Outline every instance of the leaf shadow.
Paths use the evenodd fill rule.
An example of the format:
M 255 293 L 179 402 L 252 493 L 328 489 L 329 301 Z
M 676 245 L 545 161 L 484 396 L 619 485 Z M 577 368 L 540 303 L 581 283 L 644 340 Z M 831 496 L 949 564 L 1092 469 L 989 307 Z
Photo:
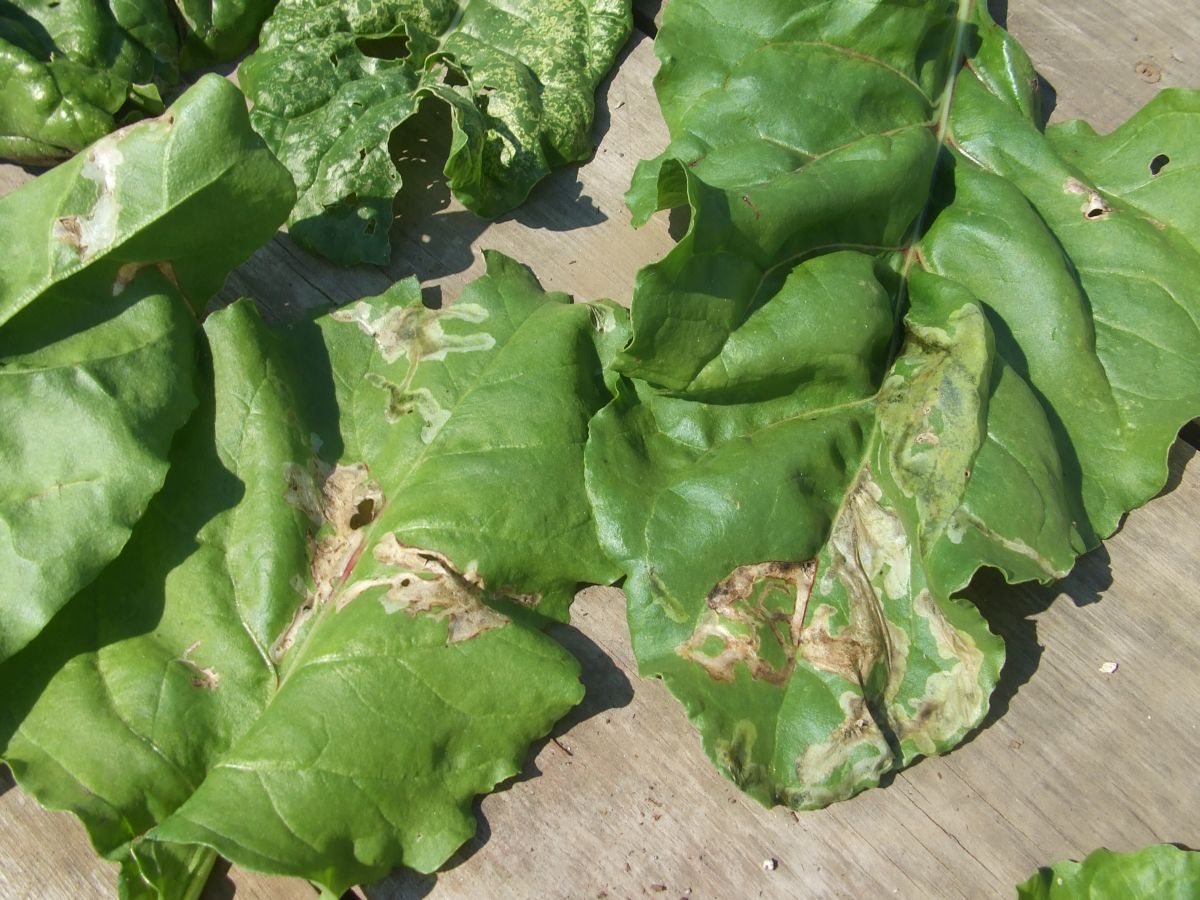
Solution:
M 476 260 L 473 244 L 491 225 L 515 222 L 529 229 L 565 232 L 591 227 L 608 220 L 593 198 L 587 195 L 579 178 L 579 163 L 557 167 L 532 187 L 527 199 L 514 210 L 490 221 L 461 206 L 453 197 L 442 170 L 451 148 L 450 109 L 443 103 L 432 101 L 423 103 L 416 114 L 393 132 L 388 146 L 402 182 L 396 198 L 391 229 L 392 255 L 382 270 L 394 280 L 414 273 L 423 281 L 446 278 L 466 271 Z M 612 126 L 609 96 L 614 77 L 636 45 L 632 40 L 625 45 L 609 73 L 597 89 L 591 138 L 593 153 Z
M 1037 616 L 1047 610 L 1051 604 L 1065 596 L 1078 608 L 1100 602 L 1113 581 L 1110 554 L 1103 544 L 1081 558 L 1073 571 L 1065 578 L 1048 585 L 1033 583 L 1008 585 L 998 571 L 990 568 L 981 570 L 963 594 L 975 604 L 993 632 L 1003 639 L 1006 647 L 1006 658 L 998 683 L 991 696 L 988 713 L 981 724 L 962 742 L 964 746 L 1005 715 L 1022 687 L 1035 676 L 1044 649 L 1037 639 Z
M 534 779 L 542 774 L 535 760 L 550 743 L 556 744 L 562 753 L 571 754 L 558 740 L 581 723 L 605 712 L 627 706 L 633 699 L 634 689 L 628 677 L 607 652 L 575 627 L 567 625 L 555 625 L 548 632 L 580 662 L 585 695 L 583 701 L 558 722 L 550 733 L 531 747 L 521 772 L 501 783 L 488 796 L 505 793 L 517 785 Z M 363 893 L 374 900 L 415 900 L 426 897 L 436 886 L 438 873 L 422 874 L 410 869 L 398 869 L 384 880 L 366 888 Z M 444 872 L 464 864 L 489 842 L 492 831 L 482 806 L 484 797 L 478 797 L 473 803 L 478 823 L 476 834 L 454 853 L 439 871 Z
M 215 515 L 238 504 L 244 493 L 244 484 L 224 466 L 217 453 L 214 405 L 210 393 L 176 435 L 169 456 L 170 464 L 165 483 L 135 527 L 123 550 L 88 587 L 77 593 L 27 646 L 0 666 L 0 683 L 6 686 L 6 695 L 0 705 L 0 748 L 7 746 L 53 679 L 79 657 L 155 630 L 165 609 L 167 576 L 199 548 L 201 530 Z M 212 385 L 211 360 L 202 354 L 200 383 Z M 204 491 L 195 491 L 195 484 L 205 484 Z

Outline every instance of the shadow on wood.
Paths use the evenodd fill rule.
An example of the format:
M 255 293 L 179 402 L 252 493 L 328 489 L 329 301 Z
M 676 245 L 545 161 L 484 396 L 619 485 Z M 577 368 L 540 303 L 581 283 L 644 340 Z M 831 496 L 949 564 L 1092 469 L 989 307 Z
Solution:
M 1060 598 L 1067 597 L 1078 607 L 1098 603 L 1113 582 L 1110 556 L 1107 549 L 1102 545 L 1083 557 L 1069 576 L 1050 585 L 1007 585 L 999 572 L 993 569 L 979 571 L 964 595 L 975 604 L 993 632 L 1003 638 L 1006 648 L 1006 658 L 998 684 L 991 697 L 989 712 L 981 725 L 964 741 L 964 745 L 1005 715 L 1018 692 L 1035 675 L 1044 649 L 1038 640 L 1036 617 Z

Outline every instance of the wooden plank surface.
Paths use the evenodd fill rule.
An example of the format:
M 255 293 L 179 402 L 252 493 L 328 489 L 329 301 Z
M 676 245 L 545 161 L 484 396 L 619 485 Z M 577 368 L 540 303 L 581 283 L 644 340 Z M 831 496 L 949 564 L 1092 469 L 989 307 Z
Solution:
M 1189 448 L 1178 444 L 1172 456 L 1172 489 L 1131 518 L 1126 528 L 1055 588 L 1004 589 L 983 579 L 972 594 L 1010 645 L 1010 661 L 987 728 L 947 757 L 921 762 L 889 785 L 823 811 L 800 815 L 758 807 L 720 777 L 700 751 L 698 738 L 661 684 L 636 678 L 618 591 L 592 588 L 578 600 L 575 625 L 557 635 L 584 661 L 588 698 L 533 755 L 523 775 L 480 804 L 480 834 L 435 877 L 402 873 L 362 891 L 372 898 L 455 897 L 1003 896 L 1038 864 L 1105 846 L 1123 850 L 1162 839 L 1200 846 L 1200 790 L 1193 772 L 1200 736 L 1194 717 L 1200 706 L 1200 635 L 1192 624 L 1199 540 L 1200 467 Z M 396 249 L 391 266 L 341 270 L 305 256 L 282 234 L 233 275 L 220 299 L 253 294 L 277 317 L 379 291 L 393 280 L 416 272 L 430 297 L 450 300 L 481 268 L 477 250 L 490 246 L 533 264 L 547 288 L 628 302 L 635 271 L 671 246 L 665 214 L 638 233 L 629 229 L 621 198 L 637 159 L 659 151 L 666 135 L 649 87 L 655 64 L 648 39 L 635 40 L 602 92 L 595 160 L 556 174 L 537 188 L 522 211 L 487 225 L 464 210 L 439 185 L 436 166 L 416 159 L 405 165 L 406 203 L 393 234 Z M 1200 86 L 1200 14 L 1178 15 L 1165 0 L 1130 6 L 1104 0 L 992 3 L 1024 43 L 1053 89 L 1055 120 L 1084 114 L 1103 130 L 1113 128 L 1164 85 Z M 0 780 L 0 897 L 92 898 L 112 895 L 112 867 L 95 859 L 76 821 L 44 810 Z M 232 870 L 213 879 L 210 897 L 311 898 L 308 885 Z M 0 166 L 0 193 L 28 179 L 17 167 Z M 652 23 L 661 3 L 638 2 L 642 22 Z M 1098 671 L 1109 660 L 1120 664 L 1112 676 Z

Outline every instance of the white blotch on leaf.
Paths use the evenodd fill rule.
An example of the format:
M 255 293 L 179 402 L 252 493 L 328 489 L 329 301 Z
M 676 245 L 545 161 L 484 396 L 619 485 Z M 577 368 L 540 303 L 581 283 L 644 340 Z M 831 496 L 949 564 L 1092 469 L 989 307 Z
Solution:
M 191 655 L 201 646 L 202 641 L 196 640 L 189 645 L 176 660 L 181 663 L 190 671 L 190 683 L 193 687 L 211 690 L 215 690 L 220 686 L 221 676 L 212 666 L 202 667 L 196 662 L 191 659 Z
M 495 337 L 485 332 L 447 335 L 441 323 L 448 319 L 480 324 L 488 318 L 488 311 L 480 305 L 467 303 L 440 310 L 429 309 L 418 303 L 391 307 L 375 318 L 369 302 L 363 301 L 330 314 L 333 320 L 355 324 L 373 338 L 385 363 L 392 364 L 405 357 L 408 365 L 398 382 L 373 371 L 367 377 L 368 382 L 386 392 L 385 415 L 388 421 L 395 423 L 415 412 L 424 423 L 419 436 L 423 443 L 430 444 L 450 417 L 428 386 L 412 387 L 419 367 L 423 361 L 444 361 L 448 354 L 486 351 L 495 346 Z
M 114 134 L 99 141 L 88 151 L 80 172 L 81 176 L 97 185 L 97 196 L 91 211 L 86 214 L 61 217 L 55 223 L 52 233 L 54 239 L 75 248 L 80 261 L 86 261 L 111 245 L 116 238 L 119 207 L 115 194 L 118 168 L 124 159 Z
M 363 526 L 378 516 L 384 502 L 382 491 L 369 476 L 367 466 L 360 464 L 331 467 L 315 459 L 309 468 L 293 464 L 285 467 L 286 501 L 305 515 L 318 528 L 330 526 L 313 544 L 310 571 L 312 584 L 289 624 L 276 640 L 270 651 L 277 662 L 290 649 L 303 626 L 315 611 L 325 606 L 343 584 L 361 553 L 367 539 Z M 336 599 L 339 610 L 348 601 L 344 593 Z
M 1086 199 L 1080 211 L 1089 219 L 1102 218 L 1112 211 L 1111 208 L 1096 189 L 1088 186 L 1071 176 L 1064 184 L 1064 192 L 1069 193 L 1086 195 Z
M 506 625 L 509 619 L 483 603 L 483 583 L 473 561 L 460 573 L 446 556 L 437 552 L 403 544 L 390 532 L 376 545 L 373 554 L 376 561 L 399 571 L 384 578 L 373 579 L 373 586 L 387 584 L 388 590 L 380 599 L 388 613 L 403 611 L 412 616 L 424 614 L 447 622 L 447 643 L 452 644 L 472 639 L 485 632 Z

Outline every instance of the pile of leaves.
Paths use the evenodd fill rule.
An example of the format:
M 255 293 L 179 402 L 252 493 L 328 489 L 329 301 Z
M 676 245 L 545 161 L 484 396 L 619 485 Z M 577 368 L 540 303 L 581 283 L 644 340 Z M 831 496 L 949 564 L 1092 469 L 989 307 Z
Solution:
M 78 814 L 100 853 L 120 863 L 125 896 L 195 896 L 218 854 L 248 868 L 306 878 L 335 894 L 403 864 L 431 872 L 475 831 L 471 799 L 517 771 L 529 745 L 581 698 L 578 664 L 543 629 L 566 618 L 578 584 L 625 582 L 633 643 L 643 674 L 661 676 L 695 722 L 716 765 L 756 800 L 807 810 L 850 796 L 919 756 L 948 751 L 983 720 L 1004 652 L 972 604 L 952 596 L 984 565 L 1016 580 L 1057 578 L 1165 482 L 1165 453 L 1180 425 L 1200 412 L 1200 223 L 1194 205 L 1200 96 L 1168 91 L 1107 138 L 1076 122 L 1042 131 L 1032 67 L 1019 46 L 972 3 L 859 3 L 853 16 L 790 0 L 674 0 L 656 45 L 664 64 L 656 84 L 673 140 L 662 156 L 641 166 L 628 200 L 636 218 L 685 205 L 691 225 L 673 252 L 638 274 L 631 310 L 545 292 L 528 269 L 498 254 L 452 306 L 426 309 L 415 280 L 311 320 L 269 329 L 248 300 L 204 317 L 208 297 L 289 216 L 358 247 L 364 208 L 340 193 L 387 177 L 386 137 L 424 95 L 450 103 L 458 130 L 447 171 L 473 160 L 459 187 L 486 202 L 495 179 L 518 201 L 525 173 L 569 156 L 553 115 L 528 119 L 511 101 L 522 69 L 491 64 L 466 16 L 405 25 L 406 55 L 354 55 L 369 28 L 284 3 L 248 69 L 327 64 L 360 72 L 330 92 L 263 99 L 253 129 L 238 88 L 206 75 L 160 118 L 111 135 L 0 202 L 0 229 L 13 261 L 0 288 L 0 446 L 8 468 L 0 490 L 0 756 L 42 805 Z M 522 162 L 478 124 L 481 97 L 498 134 L 529 121 L 546 158 Z M 594 71 L 578 69 L 562 97 L 589 98 Z
M 133 0 L 112 4 L 86 0 L 7 0 L 0 8 L 0 158 L 45 165 L 69 157 L 111 131 L 118 125 L 163 112 L 163 94 L 176 87 L 186 72 L 235 58 L 249 48 L 275 0 Z
M 281 0 L 173 0 L 143 0 L 111 6 L 88 0 L 19 0 L 0 9 L 0 158 L 44 165 L 70 156 L 122 124 L 163 111 L 161 96 L 178 87 L 182 73 L 242 54 L 262 30 L 259 48 L 239 66 L 238 77 L 254 107 L 252 124 L 293 175 L 298 194 L 289 222 L 292 237 L 304 248 L 343 264 L 388 262 L 393 201 L 402 184 L 394 162 L 429 136 L 405 126 L 430 97 L 449 108 L 452 139 L 444 171 L 453 192 L 469 209 L 490 218 L 516 208 L 553 166 L 590 158 L 595 91 L 633 27 L 630 0 L 473 0 Z

